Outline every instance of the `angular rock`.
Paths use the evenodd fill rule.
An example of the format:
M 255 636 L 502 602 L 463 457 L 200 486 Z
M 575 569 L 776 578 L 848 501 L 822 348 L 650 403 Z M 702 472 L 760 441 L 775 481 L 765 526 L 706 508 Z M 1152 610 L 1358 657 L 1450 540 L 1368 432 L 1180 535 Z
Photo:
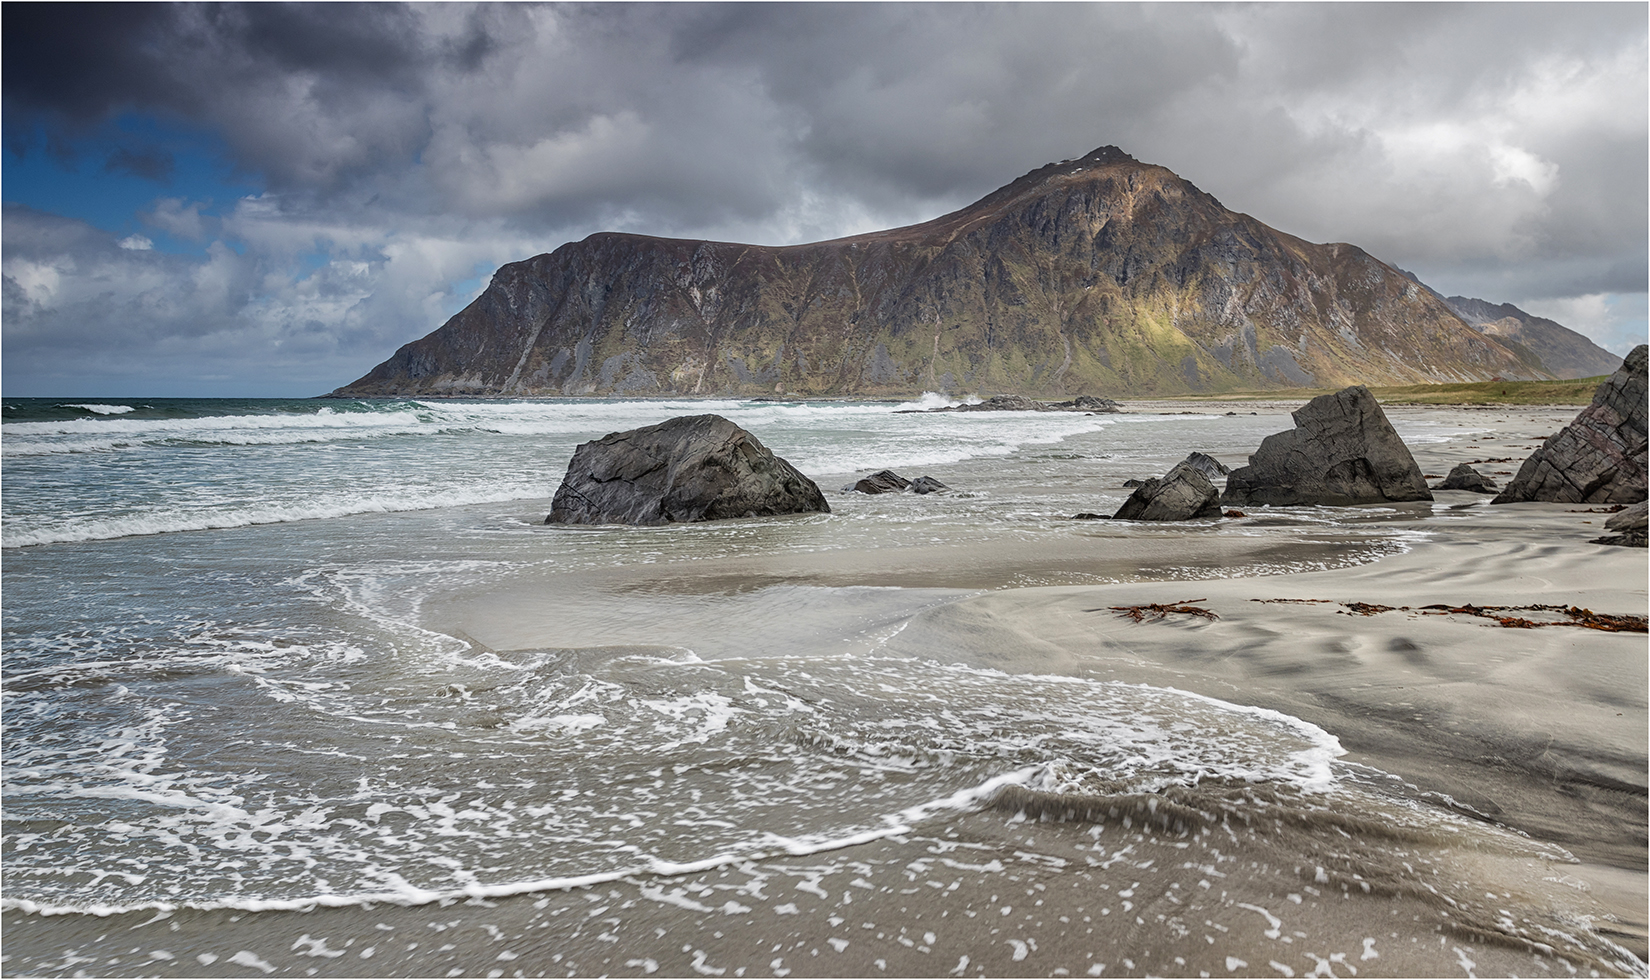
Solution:
M 1145 481 L 1130 478 L 1122 482 L 1122 487 L 1126 489 L 1138 488 L 1144 485 Z
M 861 479 L 845 490 L 869 494 L 877 494 L 902 491 L 911 486 L 911 482 L 890 470 L 883 470 Z
M 918 494 L 927 494 L 941 491 L 950 490 L 948 486 L 936 479 L 928 476 L 921 476 L 910 482 L 909 490 Z
M 1548 501 L 1569 503 L 1635 503 L 1647 499 L 1647 379 L 1646 375 L 1647 345 L 1639 345 L 1627 356 L 1620 368 L 1597 388 L 1592 404 L 1581 412 L 1570 425 L 1547 439 L 1524 463 L 1509 485 L 1494 499 L 1493 504 L 1528 501 Z
M 1414 458 L 1367 389 L 1360 385 L 1315 398 L 1292 414 L 1298 428 L 1266 437 L 1247 465 L 1231 472 L 1221 501 L 1231 505 L 1321 505 L 1338 506 L 1433 499 Z
M 1113 519 L 1145 521 L 1179 521 L 1220 516 L 1220 493 L 1205 474 L 1189 461 L 1181 461 L 1162 478 L 1151 478 L 1135 490 L 1119 510 L 1113 515 Z
M 1212 480 L 1218 477 L 1229 475 L 1230 471 L 1228 467 L 1212 457 L 1202 452 L 1193 452 L 1186 458 L 1185 462 L 1201 471 L 1204 475 Z
M 1462 463 L 1452 468 L 1448 475 L 1433 490 L 1461 490 L 1479 493 L 1495 493 L 1499 489 L 1495 481 L 1490 477 L 1473 468 L 1470 464 Z
M 1591 543 L 1644 548 L 1650 545 L 1650 501 L 1642 501 L 1617 514 L 1605 522 L 1605 527 L 1617 533 L 1593 539 Z
M 816 484 L 763 446 L 754 436 L 717 414 L 673 418 L 663 423 L 608 435 L 577 447 L 545 523 L 649 525 L 831 510 Z

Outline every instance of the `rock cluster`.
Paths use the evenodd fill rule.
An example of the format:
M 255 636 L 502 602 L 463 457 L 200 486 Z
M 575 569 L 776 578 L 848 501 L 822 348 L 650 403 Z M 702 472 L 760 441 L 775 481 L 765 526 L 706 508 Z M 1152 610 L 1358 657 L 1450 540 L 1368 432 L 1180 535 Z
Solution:
M 1048 407 L 1061 410 L 1108 414 L 1124 412 L 1123 405 L 1111 399 L 1087 395 L 1080 395 L 1070 401 L 1051 403 Z
M 1525 460 L 1518 473 L 1492 503 L 1498 504 L 1527 501 L 1548 501 L 1570 503 L 1635 503 L 1647 499 L 1646 457 L 1647 447 L 1647 345 L 1639 345 L 1627 356 L 1620 368 L 1597 388 L 1592 403 L 1565 428 L 1547 439 L 1541 448 Z
M 740 427 L 717 414 L 675 418 L 659 424 L 612 434 L 577 447 L 545 523 L 646 525 L 825 511 L 831 510 L 818 486 Z
M 1148 479 L 1137 488 L 1114 515 L 1112 519 L 1146 521 L 1178 521 L 1221 516 L 1220 494 L 1204 471 L 1190 457 L 1174 466 L 1164 477 Z
M 1498 487 L 1495 481 L 1466 463 L 1456 465 L 1443 480 L 1433 490 L 1460 490 L 1486 494 L 1497 492 Z
M 1049 412 L 1054 411 L 1111 414 L 1124 412 L 1124 408 L 1119 402 L 1086 394 L 1064 402 L 1045 402 L 1019 395 L 995 395 L 981 402 L 919 410 L 901 410 L 908 413 L 921 412 L 934 413 L 957 412 L 1026 411 Z
M 1266 437 L 1247 465 L 1231 472 L 1221 501 L 1230 505 L 1321 505 L 1338 506 L 1433 499 L 1414 458 L 1367 389 L 1360 385 L 1315 398 L 1292 415 L 1297 428 Z

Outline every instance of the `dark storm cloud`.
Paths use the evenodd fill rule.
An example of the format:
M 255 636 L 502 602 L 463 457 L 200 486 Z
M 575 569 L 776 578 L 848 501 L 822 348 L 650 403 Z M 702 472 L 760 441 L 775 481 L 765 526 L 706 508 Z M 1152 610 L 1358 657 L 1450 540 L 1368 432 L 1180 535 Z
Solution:
M 928 5 L 746 4 L 6 6 L 4 80 L 7 142 L 69 158 L 100 133 L 106 145 L 94 159 L 126 172 L 164 176 L 162 159 L 111 125 L 124 112 L 170 119 L 213 133 L 232 167 L 267 189 L 232 206 L 208 207 L 205 193 L 174 185 L 143 215 L 153 228 L 197 240 L 231 240 L 257 270 L 257 287 L 231 317 L 242 323 L 337 322 L 339 358 L 361 343 L 357 374 L 449 313 L 457 284 L 493 266 L 602 229 L 776 243 L 812 240 L 922 220 L 966 204 L 1035 167 L 1110 144 L 1175 170 L 1236 209 L 1312 241 L 1353 241 L 1444 290 L 1518 302 L 1646 290 L 1647 8 L 1637 4 Z M 126 248 L 106 270 L 171 267 Z M 319 251 L 330 263 L 314 273 L 298 257 Z

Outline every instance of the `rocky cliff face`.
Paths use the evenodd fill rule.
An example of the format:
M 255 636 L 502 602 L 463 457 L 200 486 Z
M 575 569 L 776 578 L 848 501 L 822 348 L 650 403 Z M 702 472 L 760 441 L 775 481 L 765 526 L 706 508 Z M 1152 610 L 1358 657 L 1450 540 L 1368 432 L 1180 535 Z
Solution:
M 816 244 L 772 247 L 603 233 L 500 269 L 482 296 L 431 334 L 407 346 L 337 395 L 903 395 L 925 390 L 1039 395 L 1162 395 L 1263 387 L 1549 378 L 1539 361 L 1471 328 L 1435 294 L 1352 245 L 1312 245 L 1235 212 L 1162 167 L 1143 164 L 1112 146 L 1082 158 L 1040 168 L 960 211 L 918 225 Z
M 1586 337 L 1552 320 L 1532 315 L 1511 304 L 1492 304 L 1484 300 L 1452 295 L 1446 301 L 1450 308 L 1476 329 L 1493 337 L 1505 347 L 1537 358 L 1546 369 L 1561 379 L 1588 378 L 1612 373 L 1620 362 L 1620 358 L 1595 344 Z

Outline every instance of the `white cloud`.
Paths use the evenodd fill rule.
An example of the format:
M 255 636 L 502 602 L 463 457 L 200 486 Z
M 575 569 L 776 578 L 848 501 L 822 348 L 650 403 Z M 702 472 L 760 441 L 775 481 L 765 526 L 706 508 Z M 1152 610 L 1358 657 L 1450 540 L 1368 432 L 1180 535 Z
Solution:
M 1607 350 L 1624 355 L 1636 346 L 1647 342 L 1650 331 L 1645 294 L 1594 293 L 1580 296 L 1540 298 L 1518 304 L 1527 312 L 1553 320 L 1589 337 Z

